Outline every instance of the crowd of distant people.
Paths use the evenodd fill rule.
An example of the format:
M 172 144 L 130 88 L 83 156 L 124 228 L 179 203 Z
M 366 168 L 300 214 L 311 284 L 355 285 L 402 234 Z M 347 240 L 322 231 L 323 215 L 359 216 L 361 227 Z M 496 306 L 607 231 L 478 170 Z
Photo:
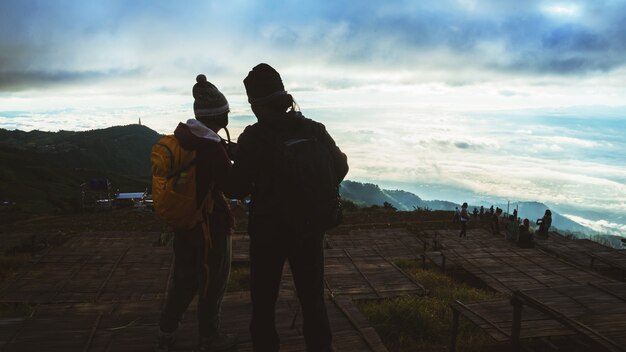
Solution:
M 481 220 L 487 217 L 489 221 L 490 230 L 494 236 L 503 236 L 509 241 L 516 243 L 520 248 L 533 248 L 535 237 L 544 239 L 548 237 L 548 233 L 552 223 L 552 215 L 549 209 L 546 210 L 542 218 L 536 220 L 537 229 L 531 227 L 531 221 L 526 218 L 522 219 L 518 217 L 518 212 L 515 208 L 511 214 L 504 218 L 502 214 L 503 212 L 502 208 L 491 206 L 486 212 L 484 206 L 474 207 L 471 213 L 471 218 L 475 221 Z M 465 201 L 460 208 L 456 207 L 454 212 L 453 219 L 453 224 L 460 224 L 460 228 L 459 237 L 467 237 L 467 225 L 470 220 L 470 214 L 468 210 L 468 205 Z M 501 226 L 504 231 L 504 235 L 501 232 Z

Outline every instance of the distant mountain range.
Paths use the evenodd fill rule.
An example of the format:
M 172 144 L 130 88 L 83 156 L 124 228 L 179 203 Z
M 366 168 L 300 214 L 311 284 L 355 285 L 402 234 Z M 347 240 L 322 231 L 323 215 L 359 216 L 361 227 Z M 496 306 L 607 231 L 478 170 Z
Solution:
M 80 184 L 95 178 L 108 177 L 115 188 L 125 192 L 142 191 L 150 187 L 150 166 L 149 155 L 152 145 L 162 136 L 147 127 L 136 124 L 82 132 L 61 131 L 57 132 L 30 131 L 32 132 L 0 130 L 0 203 L 7 202 L 29 212 L 45 212 L 77 209 L 80 204 Z M 419 208 L 453 211 L 459 204 L 443 200 L 423 200 L 418 195 L 402 190 L 385 190 L 374 184 L 344 181 L 341 186 L 341 196 L 363 206 L 382 205 L 387 202 L 399 210 L 410 211 Z M 547 206 L 536 202 L 519 202 L 519 216 L 535 220 L 542 216 Z M 562 230 L 588 234 L 590 230 L 553 211 L 553 226 Z M 481 205 L 487 208 L 492 204 L 470 204 L 470 210 Z M 493 204 L 506 211 L 506 204 Z
M 377 205 L 382 206 L 386 201 L 398 210 L 409 211 L 418 208 L 436 210 L 454 211 L 456 207 L 460 208 L 461 204 L 451 202 L 442 200 L 424 200 L 412 193 L 401 190 L 388 190 L 382 189 L 377 185 L 369 183 L 363 183 L 345 180 L 341 183 L 340 193 L 342 198 L 350 200 L 358 205 L 365 206 Z M 483 206 L 487 212 L 490 206 L 499 207 L 506 213 L 509 206 L 509 213 L 512 213 L 516 205 L 518 208 L 518 216 L 522 218 L 528 218 L 532 223 L 541 218 L 549 207 L 542 203 L 536 202 L 517 202 L 509 205 L 505 204 L 470 204 L 469 209 L 470 213 L 475 208 Z M 552 210 L 553 227 L 566 232 L 576 233 L 587 236 L 593 233 L 592 230 L 569 219 Z
M 378 205 L 382 206 L 384 202 L 388 202 L 397 209 L 403 211 L 410 211 L 419 208 L 426 208 L 434 210 L 453 210 L 460 205 L 452 202 L 440 200 L 433 200 L 427 201 L 412 193 L 402 190 L 383 190 L 378 185 L 370 183 L 363 183 L 346 180 L 341 183 L 340 193 L 342 198 L 352 200 L 356 205 L 365 206 Z

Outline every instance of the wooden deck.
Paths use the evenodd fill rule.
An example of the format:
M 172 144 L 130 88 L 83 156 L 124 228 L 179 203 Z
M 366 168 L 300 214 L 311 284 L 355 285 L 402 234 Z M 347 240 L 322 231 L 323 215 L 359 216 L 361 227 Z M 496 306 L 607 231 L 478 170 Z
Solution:
M 423 251 L 423 242 L 416 236 L 404 228 L 385 228 L 381 229 L 355 229 L 339 233 L 332 233 L 326 236 L 325 243 L 325 248 L 330 249 L 370 249 L 374 250 L 385 258 L 394 261 L 400 259 L 417 259 Z M 233 237 L 233 263 L 249 263 L 249 237 L 244 233 L 236 233 Z
M 423 250 L 423 243 L 416 235 L 411 233 L 406 228 L 393 228 L 391 229 L 374 229 L 352 230 L 344 234 L 331 234 L 327 236 L 326 241 L 327 248 L 336 249 L 370 249 L 388 260 L 393 261 L 400 259 L 417 259 Z
M 608 253 L 603 262 L 620 257 L 622 252 L 599 245 L 551 236 L 532 249 L 522 249 L 503 239 L 481 230 L 468 231 L 468 238 L 459 238 L 457 231 L 440 230 L 425 233 L 439 247 L 440 251 L 429 255 L 433 262 L 444 268 L 451 264 L 462 269 L 494 290 L 503 293 L 512 299 L 465 304 L 460 301 L 452 305 L 454 325 L 457 330 L 459 317 L 463 316 L 480 327 L 497 341 L 509 341 L 515 346 L 519 346 L 522 340 L 542 338 L 571 337 L 595 351 L 626 351 L 626 285 L 573 262 L 583 253 Z M 452 338 L 451 351 L 455 348 L 456 329 Z M 543 245 L 552 249 L 547 251 Z
M 604 266 L 608 266 L 611 268 L 611 272 L 617 278 L 622 281 L 626 280 L 626 251 L 622 250 L 606 249 L 602 251 L 596 251 L 590 252 L 590 256 L 592 257 L 591 266 L 594 270 L 599 264 L 600 267 Z
M 249 244 L 250 244 L 248 235 L 244 233 L 235 233 L 232 238 L 232 260 L 233 264 L 249 264 Z
M 435 239 L 444 247 L 439 254 L 434 254 L 430 256 L 435 264 L 441 265 L 443 269 L 450 265 L 457 266 L 483 282 L 487 286 L 496 291 L 509 295 L 516 290 L 572 285 L 590 282 L 601 283 L 611 280 L 599 274 L 573 265 L 564 260 L 547 254 L 536 249 L 522 249 L 501 238 L 495 237 L 483 230 L 475 230 L 465 238 L 459 238 L 456 231 L 440 231 L 430 234 Z
M 595 344 L 594 351 L 626 351 L 626 283 L 610 283 L 597 285 L 591 284 L 516 291 L 513 296 L 512 302 L 514 306 L 514 327 L 526 312 L 527 308 L 535 309 L 549 316 L 574 331 L 579 335 L 586 337 L 589 342 Z M 523 330 L 523 326 L 513 331 L 513 344 L 519 344 L 519 333 Z
M 325 280 L 327 288 L 335 296 L 346 296 L 356 299 L 377 299 L 413 295 L 425 295 L 428 291 L 411 276 L 407 274 L 375 249 L 331 249 L 325 251 Z
M 537 248 L 566 260 L 581 267 L 590 269 L 619 280 L 624 280 L 624 274 L 626 270 L 626 251 L 615 249 L 587 239 L 576 239 L 563 236 L 555 232 L 551 232 L 547 238 L 537 238 L 535 242 Z
M 0 350 L 13 351 L 45 350 L 50 351 L 152 351 L 161 307 L 167 291 L 173 264 L 172 246 L 159 246 L 160 233 L 113 233 L 88 233 L 77 236 L 60 247 L 52 247 L 20 270 L 18 274 L 0 287 L 0 302 L 7 304 L 24 303 L 37 306 L 31 317 L 0 320 Z M 415 257 L 413 248 L 422 244 L 409 233 L 401 230 L 394 235 L 385 230 L 380 233 L 377 241 L 375 232 L 366 232 L 367 241 L 360 243 L 366 248 L 357 248 L 358 243 L 353 241 L 351 248 L 339 248 L 336 242 L 333 249 L 326 249 L 325 282 L 328 295 L 327 303 L 334 337 L 334 346 L 337 351 L 386 351 L 377 334 L 352 303 L 352 299 L 376 299 L 408 295 L 424 295 L 427 291 L 409 275 L 395 265 L 394 259 Z M 305 351 L 298 305 L 288 265 L 286 265 L 277 310 L 277 328 L 281 337 L 283 351 Z M 238 351 L 251 351 L 248 329 L 250 314 L 249 293 L 228 293 L 224 300 L 222 317 L 224 330 L 242 336 Z M 177 350 L 189 350 L 195 345 L 197 329 L 193 302 L 180 329 L 180 344 Z M 248 237 L 237 233 L 233 238 L 234 264 L 248 261 Z M 360 235 L 357 229 L 351 232 L 354 241 Z M 408 241 L 414 241 L 410 250 L 406 250 Z M 365 246 L 370 240 L 374 241 L 376 246 Z M 394 250 L 402 248 L 400 255 L 394 255 Z
M 129 303 L 76 303 L 39 305 L 31 317 L 0 320 L 0 348 L 4 351 L 49 351 L 53 352 L 78 351 L 153 351 L 162 300 L 157 300 Z M 350 300 L 328 298 L 327 305 L 333 336 L 333 345 L 337 351 L 370 351 L 383 352 L 387 351 L 375 332 L 354 306 Z M 288 291 L 282 291 L 277 302 L 276 316 L 277 326 L 281 339 L 281 351 L 304 351 L 301 316 L 297 309 L 298 304 L 293 294 Z M 252 351 L 251 343 L 248 333 L 251 307 L 248 292 L 226 294 L 222 308 L 222 325 L 225 332 L 234 333 L 239 336 L 239 343 L 235 351 Z M 194 348 L 196 342 L 197 320 L 193 302 L 186 314 L 179 330 L 177 343 L 173 351 L 188 351 Z
M 173 260 L 172 248 L 154 246 L 160 237 L 160 233 L 90 233 L 78 236 L 59 247 L 53 247 L 21 270 L 15 278 L 6 282 L 0 290 L 0 302 L 10 303 L 21 302 L 42 304 L 44 303 L 83 302 L 132 301 L 159 299 L 163 297 L 167 288 L 169 275 Z
M 451 307 L 453 311 L 453 319 L 458 321 L 459 315 L 461 315 L 482 329 L 493 338 L 496 342 L 510 342 L 512 338 L 513 318 L 513 314 L 514 308 L 511 304 L 509 299 L 504 299 L 500 300 L 496 300 L 468 303 L 455 302 Z M 521 339 L 527 339 L 547 337 L 568 336 L 575 335 L 576 332 L 564 326 L 548 315 L 530 307 L 525 309 L 521 323 Z M 453 344 L 456 338 L 453 331 Z

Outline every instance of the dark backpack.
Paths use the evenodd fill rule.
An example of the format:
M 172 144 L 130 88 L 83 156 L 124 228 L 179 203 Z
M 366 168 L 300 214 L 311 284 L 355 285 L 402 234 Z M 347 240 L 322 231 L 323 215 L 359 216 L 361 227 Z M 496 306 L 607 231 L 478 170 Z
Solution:
M 265 133 L 273 138 L 273 169 L 273 188 L 275 204 L 280 223 L 287 229 L 302 236 L 312 235 L 322 233 L 340 224 L 342 220 L 342 214 L 340 202 L 339 189 L 333 157 L 329 148 L 316 137 L 313 128 L 307 128 L 307 123 L 303 123 L 300 129 L 286 137 L 280 135 L 266 126 L 262 128 Z

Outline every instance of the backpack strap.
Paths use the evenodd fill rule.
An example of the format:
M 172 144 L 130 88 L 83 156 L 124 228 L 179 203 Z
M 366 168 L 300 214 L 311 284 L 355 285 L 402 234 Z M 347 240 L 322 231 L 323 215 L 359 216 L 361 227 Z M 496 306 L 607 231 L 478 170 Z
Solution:
M 156 144 L 166 149 L 169 154 L 170 158 L 170 167 L 172 170 L 165 176 L 168 180 L 177 175 L 185 171 L 191 167 L 196 164 L 196 158 L 195 158 L 186 164 L 182 166 L 177 170 L 173 170 L 174 168 L 174 155 L 172 151 L 166 144 L 162 143 L 158 143 Z
M 168 180 L 175 176 L 179 175 L 183 172 L 187 170 L 191 167 L 196 164 L 197 160 L 195 157 L 194 159 L 187 163 L 188 164 L 183 165 L 177 170 L 173 170 L 169 172 L 166 176 Z
M 209 251 L 213 246 L 212 239 L 212 235 L 210 229 L 210 225 L 209 212 L 212 211 L 213 203 L 212 195 L 214 187 L 214 183 L 211 183 L 208 190 L 207 194 L 204 199 L 201 207 L 202 217 L 202 225 L 204 246 L 203 255 L 203 263 L 202 263 L 205 276 L 204 286 L 202 289 L 202 297 L 206 297 L 208 291 L 210 278 L 209 255 Z

